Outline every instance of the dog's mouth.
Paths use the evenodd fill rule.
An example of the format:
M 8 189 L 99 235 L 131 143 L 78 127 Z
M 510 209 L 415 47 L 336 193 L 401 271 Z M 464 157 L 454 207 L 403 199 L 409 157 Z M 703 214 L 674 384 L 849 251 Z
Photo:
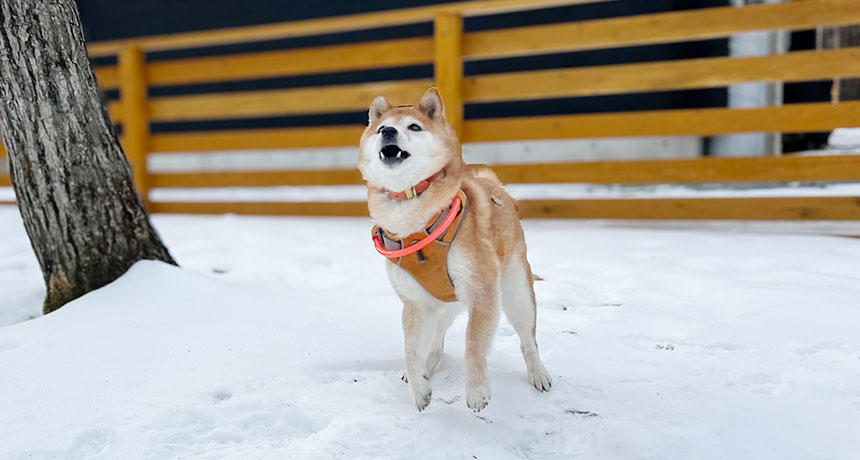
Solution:
M 398 163 L 404 160 L 410 156 L 410 155 L 407 151 L 403 150 L 395 144 L 383 146 L 379 153 L 379 159 L 388 164 L 393 164 Z

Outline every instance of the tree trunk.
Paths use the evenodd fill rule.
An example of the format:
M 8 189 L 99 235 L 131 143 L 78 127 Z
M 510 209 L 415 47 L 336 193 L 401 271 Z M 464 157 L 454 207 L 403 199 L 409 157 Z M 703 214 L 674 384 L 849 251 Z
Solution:
M 0 0 L 0 128 L 8 152 L 10 173 L 23 221 L 42 270 L 47 289 L 43 310 L 47 314 L 68 302 L 116 279 L 138 260 L 152 259 L 175 263 L 149 222 L 145 208 L 135 189 L 130 166 L 118 143 L 100 96 L 87 55 L 79 16 L 73 0 Z

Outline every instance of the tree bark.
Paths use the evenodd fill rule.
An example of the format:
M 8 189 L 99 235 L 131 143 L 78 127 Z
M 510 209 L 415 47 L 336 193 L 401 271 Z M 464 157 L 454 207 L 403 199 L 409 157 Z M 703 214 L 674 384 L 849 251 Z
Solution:
M 152 259 L 176 264 L 150 224 L 145 208 L 135 189 L 130 166 L 120 147 L 101 99 L 87 55 L 79 16 L 73 0 L 0 0 L 0 128 L 8 152 L 10 173 L 23 221 L 42 270 L 47 289 L 43 310 L 47 313 L 80 296 L 115 280 L 139 259 Z

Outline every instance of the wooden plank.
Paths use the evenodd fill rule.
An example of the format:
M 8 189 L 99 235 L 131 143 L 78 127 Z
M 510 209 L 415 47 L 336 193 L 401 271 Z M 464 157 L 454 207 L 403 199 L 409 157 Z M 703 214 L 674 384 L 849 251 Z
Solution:
M 93 69 L 96 77 L 99 88 L 103 91 L 119 89 L 119 70 L 117 65 L 109 65 L 107 66 L 98 66 Z
M 11 177 L 6 173 L 2 173 L 4 174 L 0 174 L 0 186 L 2 186 L 7 187 L 12 186 L 11 179 Z
M 582 68 L 543 70 L 473 76 L 466 79 L 465 96 L 468 103 L 600 95 L 635 92 L 720 87 L 743 82 L 762 81 L 796 82 L 860 76 L 860 47 L 836 50 L 818 51 L 802 51 L 779 55 L 737 58 L 725 57 L 601 66 Z
M 334 33 L 427 22 L 431 21 L 436 15 L 447 12 L 471 16 L 510 12 L 566 5 L 602 2 L 608 0 L 472 0 L 409 8 L 404 8 L 365 13 L 269 24 L 180 33 L 135 38 L 146 51 L 156 51 L 266 41 L 292 37 Z M 115 55 L 123 45 L 124 40 L 94 42 L 88 46 L 88 52 L 91 57 Z
M 155 134 L 152 138 L 151 152 L 219 151 L 226 150 L 280 149 L 289 148 L 357 146 L 364 126 L 327 126 L 325 127 L 313 127 L 212 131 Z
M 809 156 L 757 157 L 743 158 L 706 158 L 675 160 L 650 160 L 545 164 L 495 165 L 491 167 L 504 183 L 581 183 L 604 184 L 644 184 L 758 182 L 827 181 L 860 181 L 860 152 L 856 155 Z
M 775 4 L 750 5 L 739 8 L 733 7 L 723 7 L 575 22 L 484 31 L 466 34 L 464 44 L 464 56 L 471 60 L 561 52 L 717 38 L 740 32 L 781 29 L 810 29 L 821 25 L 834 26 L 860 23 L 860 9 L 856 0 L 807 0 Z
M 391 101 L 399 104 L 414 103 L 433 82 L 429 79 L 394 81 L 292 89 L 239 92 L 152 98 L 150 107 L 152 120 L 160 122 L 249 118 L 258 117 L 355 111 L 366 111 L 375 96 L 385 94 Z
M 153 188 L 190 188 L 213 187 L 241 187 L 327 185 L 350 185 L 365 184 L 358 169 L 328 169 L 324 170 L 259 171 L 213 172 L 179 173 L 159 173 L 151 175 L 151 183 Z
M 816 103 L 749 109 L 703 109 L 633 112 L 585 115 L 569 115 L 472 120 L 465 122 L 464 142 L 491 142 L 498 141 L 664 135 L 712 135 L 739 132 L 803 132 L 828 131 L 837 127 L 860 126 L 860 102 L 847 102 L 842 104 Z M 331 126 L 323 127 L 241 130 L 157 134 L 151 137 L 151 151 L 156 152 L 229 150 L 348 146 L 356 145 L 363 128 L 356 126 Z
M 140 47 L 131 44 L 121 50 L 119 57 L 119 72 L 121 91 L 121 103 L 124 115 L 123 132 L 123 149 L 132 167 L 133 177 L 136 188 L 144 203 L 148 203 L 147 164 L 147 157 L 150 147 L 150 134 L 148 93 L 145 68 L 145 55 Z
M 375 42 L 328 46 L 183 59 L 152 62 L 148 67 L 150 84 L 156 86 L 179 85 L 278 77 L 403 66 L 429 64 L 433 61 L 433 43 L 430 37 L 419 37 Z
M 550 164 L 495 165 L 493 169 L 504 183 L 572 183 L 639 184 L 692 183 L 823 181 L 860 181 L 860 155 L 836 155 L 834 156 L 730 158 L 605 162 L 586 162 Z M 161 173 L 151 175 L 151 187 L 239 187 L 301 185 L 352 185 L 364 183 L 359 172 L 354 169 L 342 170 L 243 171 L 239 172 Z
M 464 116 L 463 81 L 463 61 L 462 57 L 463 37 L 463 18 L 459 14 L 445 13 L 437 16 L 434 22 L 434 47 L 435 51 L 434 72 L 437 87 L 444 103 L 447 120 L 458 136 L 462 137 Z
M 711 135 L 741 132 L 801 132 L 828 131 L 837 127 L 860 126 L 860 102 L 846 102 L 841 104 L 815 103 L 748 109 L 704 109 L 634 112 L 584 115 L 568 115 L 471 120 L 465 123 L 464 142 L 485 142 L 519 140 L 667 135 Z M 157 134 L 151 138 L 151 152 L 300 148 L 308 147 L 356 146 L 363 129 L 360 125 L 289 128 Z
M 860 197 L 776 197 L 772 198 L 678 198 L 656 199 L 600 199 L 578 200 L 523 200 L 519 202 L 521 217 L 526 218 L 624 219 L 688 219 L 693 220 L 708 219 L 733 220 L 860 220 Z M 154 213 L 212 214 L 290 215 L 307 216 L 367 216 L 366 202 L 155 202 L 151 204 Z
M 361 217 L 368 216 L 367 206 L 365 202 L 153 202 L 152 213 L 206 214 L 274 215 L 319 216 L 344 216 Z
M 706 219 L 729 220 L 860 220 L 860 197 L 771 197 L 767 198 L 677 198 L 655 199 L 599 199 L 577 200 L 520 200 L 519 207 L 521 216 L 525 218 L 623 219 L 689 219 L 693 220 Z
M 860 102 L 846 102 L 841 104 L 821 103 L 793 104 L 777 107 L 742 109 L 700 109 L 543 116 L 471 120 L 465 123 L 465 142 L 482 142 L 574 138 L 588 138 L 667 135 L 711 135 L 746 132 L 804 132 L 829 131 L 838 127 L 860 126 Z
M 123 120 L 122 106 L 121 101 L 109 101 L 106 105 L 108 112 L 109 116 L 113 124 L 120 124 Z
M 504 183 L 564 183 L 631 184 L 707 183 L 753 182 L 834 181 L 860 181 L 860 155 L 851 155 L 730 158 L 710 158 L 675 160 L 642 160 L 632 161 L 497 165 L 491 167 Z M 153 188 L 241 187 L 304 185 L 359 185 L 364 183 L 358 169 L 324 169 L 318 170 L 258 171 L 180 173 L 158 173 L 150 175 L 150 183 Z

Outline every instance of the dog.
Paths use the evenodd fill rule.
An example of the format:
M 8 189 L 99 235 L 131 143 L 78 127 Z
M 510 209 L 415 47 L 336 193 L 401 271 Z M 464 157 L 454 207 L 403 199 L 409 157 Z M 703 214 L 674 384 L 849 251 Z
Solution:
M 442 358 L 446 332 L 458 314 L 468 309 L 465 353 L 467 406 L 476 412 L 485 408 L 491 396 L 486 357 L 498 324 L 500 306 L 518 334 L 530 382 L 539 391 L 550 390 L 552 379 L 541 361 L 535 336 L 536 310 L 532 272 L 526 257 L 526 246 L 515 200 L 509 196 L 491 169 L 472 169 L 463 162 L 460 142 L 446 119 L 443 102 L 436 88 L 429 88 L 415 106 L 392 106 L 383 95 L 376 97 L 369 107 L 369 123 L 360 140 L 358 168 L 367 184 L 369 214 L 377 225 L 372 234 L 378 251 L 389 255 L 386 264 L 388 279 L 403 303 L 402 319 L 406 369 L 403 380 L 411 386 L 414 403 L 420 413 L 431 401 L 430 377 Z M 443 236 L 432 239 L 434 225 L 437 231 L 451 215 L 457 224 L 448 227 Z M 410 251 L 421 241 L 430 245 L 403 257 L 392 256 L 399 251 Z

